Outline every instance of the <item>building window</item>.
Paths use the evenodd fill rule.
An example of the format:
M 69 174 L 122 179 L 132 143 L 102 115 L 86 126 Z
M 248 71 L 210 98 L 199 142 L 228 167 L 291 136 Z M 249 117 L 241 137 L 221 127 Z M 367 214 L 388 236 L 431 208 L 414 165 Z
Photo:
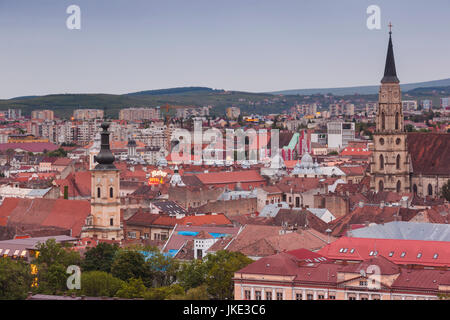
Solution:
M 360 280 L 359 285 L 362 286 L 367 286 L 367 281 L 365 280 Z
M 337 297 L 333 294 L 331 295 L 329 295 L 329 299 L 331 300 L 335 300 L 336 298 Z
M 112 218 L 110 218 L 110 226 L 113 226 L 114 224 L 114 219 Z
M 399 170 L 400 170 L 400 155 L 397 155 L 396 160 L 396 169 Z
M 261 300 L 261 291 L 255 291 L 255 300 Z
M 351 296 L 347 299 L 350 300 L 356 300 L 356 297 L 355 296 Z
M 379 192 L 382 192 L 384 189 L 384 184 L 382 180 L 380 180 L 379 183 Z
M 399 128 L 399 114 L 397 111 L 395 118 L 395 130 L 398 130 Z
M 245 300 L 251 300 L 251 294 L 250 290 L 245 290 L 244 293 Z
M 319 300 L 323 300 L 325 298 L 324 295 L 319 294 L 318 297 Z
M 381 124 L 382 130 L 385 130 L 385 115 L 383 111 L 381 117 L 382 118 L 381 121 L 382 123 Z
M 401 184 L 400 179 L 397 183 L 396 187 L 397 193 L 400 193 L 401 189 Z
M 431 196 L 433 195 L 433 189 L 431 184 L 429 184 L 428 187 L 428 195 Z
M 384 168 L 384 159 L 383 155 L 380 155 L 379 160 L 380 158 L 380 170 L 383 170 Z
M 266 300 L 272 300 L 272 292 L 268 291 L 266 293 Z
M 276 293 L 277 299 L 278 300 L 283 300 L 283 293 L 282 292 L 278 292 Z
M 417 194 L 418 189 L 416 184 L 414 184 L 413 187 L 413 193 L 416 194 Z
M 313 294 L 307 294 L 307 300 L 313 300 Z
M 302 294 L 301 293 L 297 293 L 296 296 L 296 300 L 302 300 Z
M 101 196 L 101 189 L 99 186 L 97 189 L 97 198 L 100 198 Z
M 113 198 L 113 189 L 111 186 L 110 191 L 110 198 Z

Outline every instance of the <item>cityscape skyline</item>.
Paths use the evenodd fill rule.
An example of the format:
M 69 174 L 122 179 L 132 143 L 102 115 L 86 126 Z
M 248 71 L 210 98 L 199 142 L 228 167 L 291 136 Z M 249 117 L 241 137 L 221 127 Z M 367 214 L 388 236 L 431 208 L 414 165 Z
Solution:
M 369 30 L 365 24 L 369 16 L 365 11 L 372 3 L 368 1 L 350 1 L 344 6 L 328 1 L 318 3 L 285 1 L 281 5 L 269 2 L 239 2 L 238 11 L 232 3 L 222 4 L 202 1 L 161 3 L 135 0 L 131 6 L 115 1 L 77 2 L 81 9 L 81 30 L 68 30 L 65 24 L 68 17 L 66 10 L 72 1 L 51 2 L 47 1 L 39 4 L 2 0 L 0 4 L 0 30 L 9 30 L 2 34 L 2 47 L 0 59 L 8 62 L 3 67 L 0 98 L 5 99 L 21 96 L 63 93 L 105 93 L 120 94 L 144 90 L 189 86 L 203 86 L 221 89 L 254 92 L 266 92 L 295 89 L 345 87 L 379 84 L 385 50 L 367 50 L 385 46 L 385 38 L 388 31 L 387 24 L 392 21 L 396 55 L 402 58 L 398 66 L 401 84 L 449 78 L 450 61 L 444 57 L 450 46 L 447 42 L 437 40 L 447 38 L 450 24 L 445 18 L 447 3 L 442 1 L 436 6 L 398 1 L 394 4 L 384 1 L 376 2 L 381 10 L 381 30 Z

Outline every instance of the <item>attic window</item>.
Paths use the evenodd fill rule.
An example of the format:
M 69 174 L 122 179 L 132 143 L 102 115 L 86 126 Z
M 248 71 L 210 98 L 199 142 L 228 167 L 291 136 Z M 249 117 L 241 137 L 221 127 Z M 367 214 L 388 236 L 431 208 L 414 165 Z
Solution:
M 433 259 L 437 259 L 438 258 L 438 254 L 436 252 L 433 256 Z
M 389 253 L 389 257 L 392 257 L 394 255 L 394 251 L 392 251 Z
M 344 248 L 342 248 L 338 251 L 341 253 L 343 252 Z
M 405 257 L 406 253 L 407 252 L 402 252 L 401 256 L 402 258 Z
M 355 249 L 353 247 L 350 251 L 350 253 L 354 253 Z
M 369 254 L 369 256 L 373 256 L 374 255 L 374 251 L 371 251 Z
M 343 253 L 345 253 L 349 250 L 347 248 L 344 248 Z
M 418 253 L 417 256 L 417 258 L 421 258 L 422 257 L 422 253 Z

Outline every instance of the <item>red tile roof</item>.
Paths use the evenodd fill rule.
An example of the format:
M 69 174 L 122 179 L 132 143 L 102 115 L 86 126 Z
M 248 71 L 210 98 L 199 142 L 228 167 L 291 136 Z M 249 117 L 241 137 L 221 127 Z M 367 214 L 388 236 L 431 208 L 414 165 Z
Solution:
M 265 182 L 265 179 L 260 175 L 258 171 L 254 170 L 245 170 L 243 171 L 221 172 L 215 172 L 198 174 L 197 177 L 203 184 L 220 184 L 244 182 Z
M 407 138 L 407 146 L 412 162 L 412 166 L 414 174 L 430 174 L 432 175 L 439 174 L 450 175 L 450 134 L 446 133 L 408 133 Z
M 330 259 L 341 260 L 358 260 L 360 261 L 369 259 L 373 257 L 370 253 L 376 251 L 378 256 L 382 256 L 397 264 L 405 265 L 412 264 L 430 266 L 450 266 L 450 247 L 448 242 L 434 241 L 387 239 L 359 238 L 342 237 L 321 249 L 319 253 Z M 403 252 L 406 254 L 402 257 Z M 422 255 L 418 258 L 419 253 Z M 389 255 L 393 252 L 392 256 Z M 433 257 L 437 254 L 436 258 Z
M 26 142 L 24 143 L 4 143 L 0 144 L 0 151 L 5 151 L 9 149 L 21 149 L 28 152 L 44 152 L 45 150 L 49 151 L 53 151 L 59 148 L 58 147 L 58 146 L 52 143 L 46 142 Z
M 85 222 L 86 217 L 90 214 L 90 202 L 85 200 L 43 199 L 39 198 L 35 199 L 9 198 L 5 198 L 0 208 L 0 218 L 4 223 L 7 218 L 6 226 L 26 226 L 35 229 L 40 227 L 49 226 L 72 230 L 72 236 L 80 236 L 81 229 Z

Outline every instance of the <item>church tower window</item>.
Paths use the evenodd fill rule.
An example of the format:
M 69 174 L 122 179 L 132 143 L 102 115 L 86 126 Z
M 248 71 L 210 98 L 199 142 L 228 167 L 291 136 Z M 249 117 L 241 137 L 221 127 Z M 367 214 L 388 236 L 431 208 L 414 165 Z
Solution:
M 383 132 L 385 129 L 385 115 L 383 111 L 381 117 L 382 127 L 381 125 Z
M 100 198 L 101 196 L 101 189 L 99 186 L 97 189 L 97 198 Z
M 400 180 L 396 182 L 398 183 L 397 184 L 396 189 L 397 193 L 400 193 L 401 189 L 401 184 Z
M 399 128 L 399 113 L 397 112 L 395 116 L 395 130 L 398 130 Z
M 397 155 L 396 160 L 396 169 L 399 170 L 400 170 L 400 155 Z
M 380 180 L 379 183 L 379 192 L 382 192 L 384 188 L 384 184 L 382 180 Z
M 428 184 L 428 195 L 431 196 L 433 195 L 433 188 L 431 184 Z
M 110 187 L 110 198 L 113 198 L 113 189 L 114 188 Z
M 384 159 L 383 155 L 380 155 L 380 170 L 384 169 Z

